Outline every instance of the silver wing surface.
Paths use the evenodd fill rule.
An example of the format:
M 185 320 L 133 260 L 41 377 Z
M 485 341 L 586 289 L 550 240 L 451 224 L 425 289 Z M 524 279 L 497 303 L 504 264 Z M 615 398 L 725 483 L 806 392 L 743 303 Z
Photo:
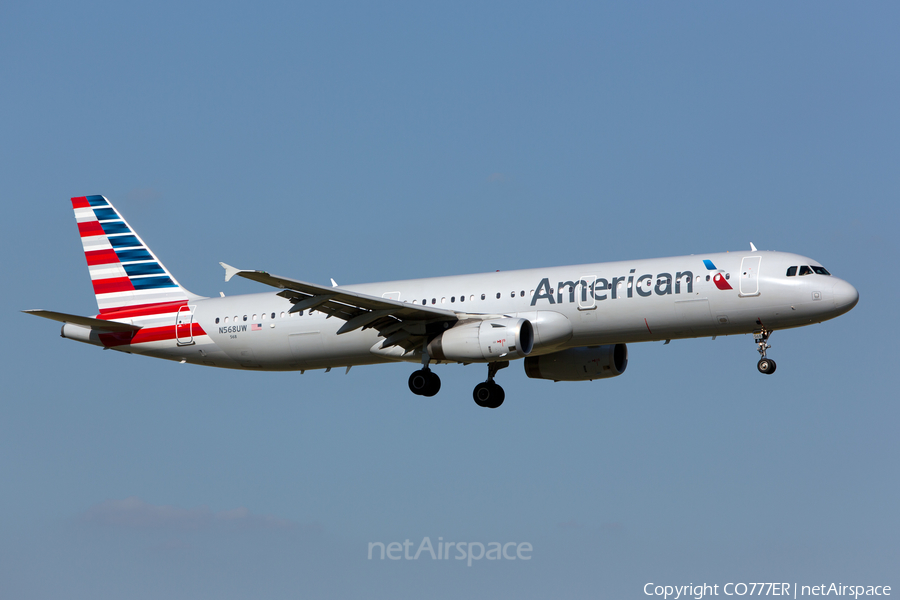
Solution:
M 285 298 L 292 303 L 291 313 L 307 310 L 315 310 L 326 314 L 327 318 L 336 317 L 346 322 L 337 330 L 338 335 L 361 329 L 374 328 L 384 339 L 380 348 L 385 349 L 397 345 L 407 352 L 419 348 L 434 336 L 457 323 L 462 316 L 454 311 L 372 296 L 335 287 L 327 287 L 274 275 L 264 271 L 238 269 L 224 263 L 219 263 L 226 269 L 226 282 L 235 275 L 284 290 L 276 294 Z

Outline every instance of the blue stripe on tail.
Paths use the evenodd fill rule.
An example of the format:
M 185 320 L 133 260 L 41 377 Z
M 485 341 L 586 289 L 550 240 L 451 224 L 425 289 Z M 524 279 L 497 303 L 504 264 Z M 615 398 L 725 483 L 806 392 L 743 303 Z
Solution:
M 145 260 L 153 260 L 152 256 L 146 249 L 140 248 L 134 248 L 136 249 L 118 250 L 115 251 L 121 263 Z

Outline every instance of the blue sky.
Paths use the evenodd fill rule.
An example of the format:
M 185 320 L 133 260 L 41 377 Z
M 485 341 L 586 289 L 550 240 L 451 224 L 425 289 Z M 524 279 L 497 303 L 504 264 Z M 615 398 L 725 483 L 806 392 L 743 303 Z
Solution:
M 9 211 L 0 225 L 6 268 L 1 302 L 6 320 L 0 437 L 0 596 L 12 598 L 170 598 L 643 597 L 642 585 L 755 581 L 900 585 L 896 313 L 900 114 L 900 11 L 894 4 L 535 4 L 373 5 L 56 3 L 7 5 L 0 23 L 0 169 Z M 631 345 L 628 373 L 608 381 L 557 384 L 527 379 L 519 363 L 499 374 L 508 399 L 500 411 L 479 410 L 470 397 L 484 367 L 441 366 L 442 392 L 428 401 L 407 392 L 408 365 L 353 368 L 352 372 L 259 374 L 206 369 L 114 353 L 60 339 L 57 326 L 17 312 L 30 307 L 93 315 L 96 309 L 68 198 L 87 193 L 108 196 L 177 278 L 193 292 L 208 295 L 263 291 L 250 281 L 225 282 L 218 261 L 327 284 L 359 282 L 746 249 L 748 245 L 809 255 L 860 290 L 860 305 L 837 320 L 771 336 L 778 374 L 763 378 L 750 336 Z M 368 561 L 366 544 L 424 538 L 460 541 L 530 542 L 533 560 L 492 562 Z

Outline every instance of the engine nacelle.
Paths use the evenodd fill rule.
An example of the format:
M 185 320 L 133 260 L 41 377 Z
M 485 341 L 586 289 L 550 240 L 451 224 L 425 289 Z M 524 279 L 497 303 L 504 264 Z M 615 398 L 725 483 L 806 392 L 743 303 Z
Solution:
M 582 381 L 614 377 L 622 374 L 628 365 L 627 348 L 625 344 L 573 348 L 540 356 L 526 358 L 524 366 L 528 377 L 558 381 Z
M 573 325 L 566 316 L 554 311 L 530 311 L 517 313 L 514 317 L 526 319 L 531 323 L 534 330 L 534 348 L 541 351 L 554 347 L 569 341 L 573 335 Z
M 506 360 L 525 357 L 531 352 L 534 342 L 534 332 L 531 323 L 527 319 L 513 318 L 502 318 L 490 320 L 461 323 L 445 331 L 428 345 L 428 353 L 434 360 L 462 362 L 488 362 L 502 359 Z

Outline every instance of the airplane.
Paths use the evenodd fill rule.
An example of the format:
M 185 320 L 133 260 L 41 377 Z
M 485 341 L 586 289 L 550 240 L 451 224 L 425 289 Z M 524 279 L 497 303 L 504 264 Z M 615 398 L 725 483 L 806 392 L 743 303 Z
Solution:
M 473 398 L 480 407 L 497 408 L 505 401 L 504 389 L 494 381 L 497 371 L 522 358 L 527 377 L 557 381 L 586 381 L 620 376 L 627 369 L 629 343 L 752 333 L 760 356 L 757 366 L 759 373 L 774 374 L 777 363 L 766 355 L 772 331 L 823 322 L 850 311 L 860 299 L 853 285 L 832 275 L 816 261 L 797 254 L 756 250 L 706 254 L 340 286 L 323 286 L 255 270 L 242 270 L 223 263 L 226 282 L 238 275 L 279 290 L 253 294 L 215 297 L 197 296 L 183 287 L 103 195 L 72 197 L 72 204 L 99 310 L 93 318 L 39 309 L 22 312 L 62 322 L 61 337 L 109 349 L 211 367 L 271 371 L 301 371 L 406 361 L 421 366 L 410 375 L 407 386 L 416 395 L 432 397 L 441 389 L 440 379 L 430 365 L 446 363 L 486 363 L 487 379 L 474 387 Z

